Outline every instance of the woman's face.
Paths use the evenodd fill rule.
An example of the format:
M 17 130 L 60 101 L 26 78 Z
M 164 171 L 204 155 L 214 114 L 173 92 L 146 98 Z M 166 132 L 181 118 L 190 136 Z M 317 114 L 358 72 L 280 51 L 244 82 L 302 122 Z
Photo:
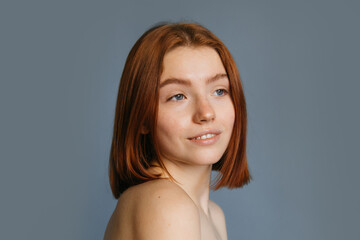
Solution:
M 160 87 L 158 111 L 158 120 L 156 128 L 157 138 L 162 159 L 166 166 L 166 161 L 171 161 L 175 164 L 198 165 L 207 165 L 216 163 L 222 156 L 228 145 L 232 133 L 235 116 L 233 104 L 229 92 L 229 81 L 227 77 L 225 69 L 217 52 L 213 49 L 209 47 L 178 47 L 168 52 L 164 57 L 163 68 L 163 72 L 160 78 Z

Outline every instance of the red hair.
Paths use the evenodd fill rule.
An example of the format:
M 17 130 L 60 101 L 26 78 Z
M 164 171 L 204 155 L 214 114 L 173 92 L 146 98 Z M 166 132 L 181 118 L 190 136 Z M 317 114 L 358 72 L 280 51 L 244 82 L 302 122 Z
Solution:
M 248 170 L 246 154 L 246 142 L 247 122 L 246 103 L 238 70 L 230 53 L 223 43 L 212 33 L 201 25 L 189 23 L 160 24 L 148 30 L 140 37 L 131 50 L 126 60 L 119 87 L 115 115 L 112 143 L 109 160 L 109 176 L 111 188 L 115 198 L 119 198 L 120 194 L 128 188 L 134 185 L 160 178 L 160 176 L 152 174 L 148 170 L 151 161 L 155 160 L 165 171 L 172 178 L 161 160 L 156 141 L 155 130 L 157 119 L 159 88 L 159 82 L 163 67 L 163 59 L 165 54 L 172 49 L 181 46 L 199 47 L 204 46 L 210 47 L 216 50 L 220 57 L 227 73 L 230 85 L 230 95 L 232 99 L 235 111 L 235 120 L 232 135 L 228 147 L 219 161 L 212 166 L 212 170 L 219 171 L 214 190 L 224 187 L 233 188 L 240 187 L 249 182 L 251 177 Z M 142 134 L 142 126 L 149 130 L 149 134 Z

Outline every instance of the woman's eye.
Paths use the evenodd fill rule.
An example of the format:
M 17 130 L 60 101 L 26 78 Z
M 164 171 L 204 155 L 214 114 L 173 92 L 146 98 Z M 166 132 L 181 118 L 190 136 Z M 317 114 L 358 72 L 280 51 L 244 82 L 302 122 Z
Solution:
M 221 96 L 226 94 L 227 92 L 227 90 L 223 89 L 218 89 L 215 91 L 216 95 L 217 95 Z
M 178 101 L 183 100 L 185 96 L 182 94 L 177 94 L 168 99 L 169 100 L 173 100 Z

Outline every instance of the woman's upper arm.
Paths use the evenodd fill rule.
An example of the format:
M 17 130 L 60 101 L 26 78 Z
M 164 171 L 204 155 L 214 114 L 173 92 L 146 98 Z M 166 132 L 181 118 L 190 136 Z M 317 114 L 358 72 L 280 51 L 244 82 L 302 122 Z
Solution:
M 180 192 L 175 191 L 171 193 L 159 191 L 139 202 L 135 221 L 136 229 L 136 240 L 166 240 L 170 239 L 175 240 L 185 239 L 190 240 L 200 240 L 201 236 L 200 229 L 200 219 L 198 210 L 196 206 L 189 197 Z

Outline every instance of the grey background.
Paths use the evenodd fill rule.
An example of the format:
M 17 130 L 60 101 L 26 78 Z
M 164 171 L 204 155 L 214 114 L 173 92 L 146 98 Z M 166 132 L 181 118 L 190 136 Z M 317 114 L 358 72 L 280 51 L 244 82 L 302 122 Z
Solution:
M 107 167 L 117 89 L 124 62 L 131 47 L 147 28 L 159 21 L 196 21 L 209 28 L 228 46 L 238 65 L 245 90 L 249 113 L 248 160 L 254 181 L 242 189 L 231 190 L 225 189 L 211 193 L 210 198 L 222 206 L 226 216 L 229 239 L 360 239 L 359 146 L 359 65 L 359 9 L 359 1 L 338 1 L 320 0 L 294 1 L 290 0 L 206 1 L 76 1 L 0 1 L 0 43 L 0 105 L 1 109 L 0 140 L 0 183 L 1 187 L 0 222 L 0 239 L 101 239 L 116 202 L 112 197 L 107 176 Z

